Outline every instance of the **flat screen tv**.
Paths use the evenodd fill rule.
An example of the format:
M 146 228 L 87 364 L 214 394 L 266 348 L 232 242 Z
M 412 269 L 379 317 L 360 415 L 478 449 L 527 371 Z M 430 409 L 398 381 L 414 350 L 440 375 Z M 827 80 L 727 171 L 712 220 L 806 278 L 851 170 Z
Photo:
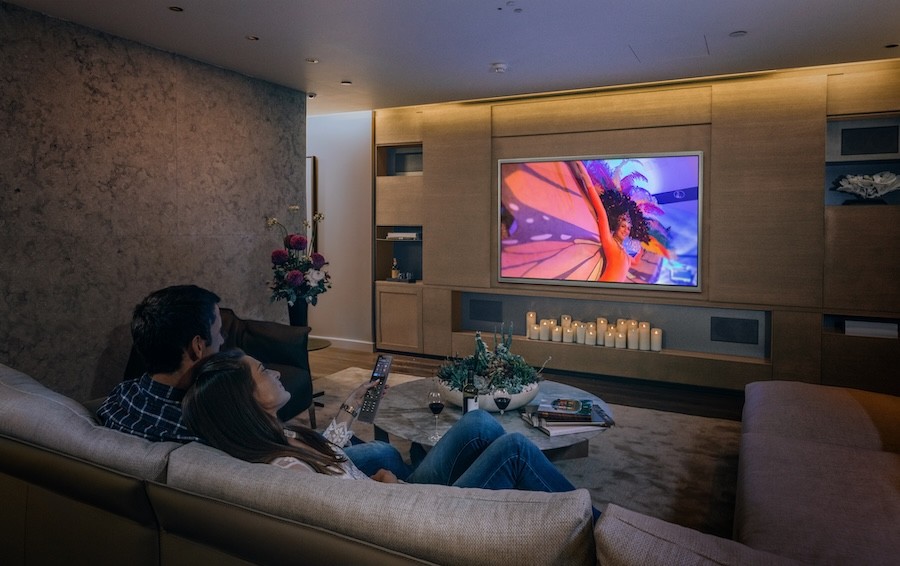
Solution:
M 700 291 L 702 153 L 698 152 L 528 159 L 503 159 L 498 161 L 499 175 L 499 281 L 534 284 Z

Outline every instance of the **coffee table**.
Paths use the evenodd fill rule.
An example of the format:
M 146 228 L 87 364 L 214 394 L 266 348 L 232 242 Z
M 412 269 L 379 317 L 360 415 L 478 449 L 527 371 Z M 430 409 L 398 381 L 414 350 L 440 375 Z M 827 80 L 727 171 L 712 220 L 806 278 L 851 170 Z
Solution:
M 434 378 L 424 378 L 392 386 L 382 399 L 374 422 L 376 439 L 389 441 L 388 433 L 429 448 L 433 443 L 428 438 L 434 429 L 434 417 L 427 406 L 427 395 L 436 385 Z M 492 413 L 507 432 L 520 432 L 535 443 L 551 460 L 555 460 L 588 456 L 588 440 L 608 429 L 600 427 L 593 431 L 556 436 L 552 437 L 524 422 L 517 409 L 508 411 L 502 416 L 498 413 Z M 608 405 L 596 396 L 575 387 L 552 381 L 541 381 L 539 391 L 533 402 L 537 403 L 542 399 L 549 401 L 559 398 L 590 399 L 612 415 Z M 461 418 L 462 410 L 448 402 L 438 420 L 438 432 L 442 434 Z

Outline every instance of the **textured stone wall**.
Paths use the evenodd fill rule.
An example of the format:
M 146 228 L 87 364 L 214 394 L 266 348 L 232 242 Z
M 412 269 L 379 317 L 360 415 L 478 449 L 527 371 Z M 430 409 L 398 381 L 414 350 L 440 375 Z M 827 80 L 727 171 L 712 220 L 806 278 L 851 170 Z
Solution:
M 264 228 L 263 216 L 284 211 L 289 203 L 301 203 L 305 176 L 305 96 L 300 93 L 5 4 L 0 7 L 0 361 L 27 373 L 57 390 L 83 400 L 103 394 L 120 379 L 130 346 L 128 327 L 132 307 L 152 290 L 171 284 L 194 283 L 216 291 L 227 305 L 248 318 L 287 320 L 284 304 L 268 304 L 269 255 L 279 238 Z

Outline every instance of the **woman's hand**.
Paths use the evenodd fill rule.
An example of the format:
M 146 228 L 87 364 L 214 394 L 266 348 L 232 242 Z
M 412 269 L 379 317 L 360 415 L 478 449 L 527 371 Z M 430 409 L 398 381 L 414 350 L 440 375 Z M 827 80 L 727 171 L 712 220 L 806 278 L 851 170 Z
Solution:
M 383 483 L 401 483 L 397 477 L 393 473 L 388 470 L 384 469 L 379 469 L 371 478 L 376 481 Z
M 371 380 L 363 383 L 353 390 L 347 398 L 344 403 L 349 406 L 359 408 L 368 390 L 378 385 L 378 380 Z M 382 397 L 387 391 L 389 386 L 386 384 L 382 391 Z

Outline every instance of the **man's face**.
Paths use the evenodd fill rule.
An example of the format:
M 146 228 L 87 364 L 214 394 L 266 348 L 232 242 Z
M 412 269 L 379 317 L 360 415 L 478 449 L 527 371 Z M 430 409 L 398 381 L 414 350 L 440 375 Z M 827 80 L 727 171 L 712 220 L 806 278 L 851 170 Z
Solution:
M 224 338 L 222 334 L 222 322 L 220 310 L 217 304 L 214 307 L 215 318 L 210 328 L 211 341 L 207 343 L 203 353 L 203 356 L 214 354 L 219 352 L 224 343 Z

